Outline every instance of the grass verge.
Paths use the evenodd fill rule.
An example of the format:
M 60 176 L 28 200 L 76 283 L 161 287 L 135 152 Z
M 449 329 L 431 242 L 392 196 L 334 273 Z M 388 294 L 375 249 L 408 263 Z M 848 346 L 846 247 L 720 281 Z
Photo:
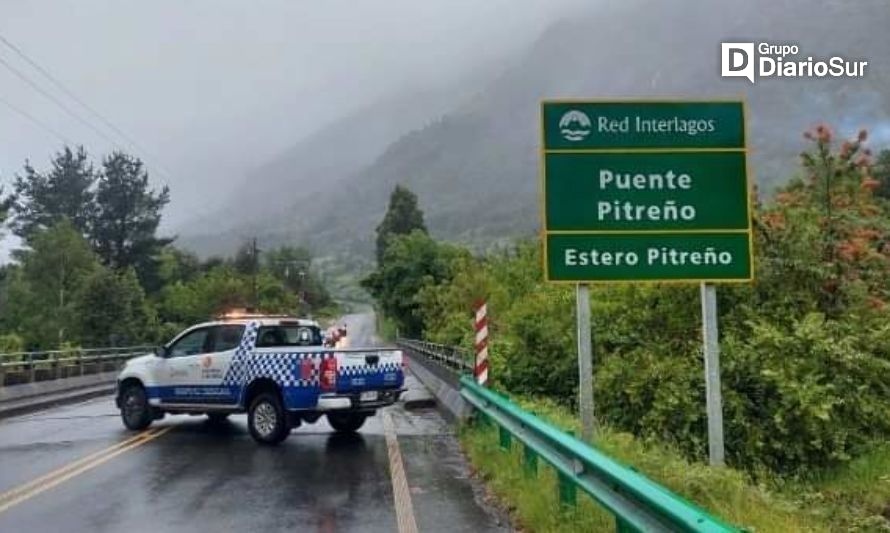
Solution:
M 642 443 L 630 435 L 601 427 L 595 446 L 611 457 L 630 465 L 653 480 L 727 521 L 750 531 L 765 532 L 830 531 L 838 530 L 833 517 L 782 492 L 776 492 L 763 485 L 752 484 L 743 473 L 729 468 L 711 468 L 701 463 L 690 463 L 669 447 Z M 522 467 L 521 443 L 514 441 L 510 453 L 499 449 L 496 428 L 478 425 L 467 425 L 461 432 L 462 443 L 474 467 L 511 514 L 516 526 L 525 530 L 541 532 L 614 531 L 614 518 L 583 492 L 578 491 L 578 506 L 572 509 L 560 505 L 555 471 L 541 461 L 536 476 L 529 475 Z M 567 410 L 547 401 L 519 400 L 522 406 L 561 428 L 578 432 L 578 420 Z

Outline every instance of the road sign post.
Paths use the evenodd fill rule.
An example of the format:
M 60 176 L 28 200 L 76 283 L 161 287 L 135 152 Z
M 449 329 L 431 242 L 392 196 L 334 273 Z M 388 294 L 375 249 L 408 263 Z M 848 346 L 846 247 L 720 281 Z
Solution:
M 579 283 L 576 288 L 577 339 L 578 347 L 579 391 L 579 408 L 582 426 L 582 439 L 589 442 L 593 438 L 595 429 L 593 385 L 592 349 L 589 286 L 585 283 Z
M 543 256 L 546 281 L 577 284 L 578 341 L 582 427 L 592 432 L 593 423 L 591 334 L 588 283 L 639 282 L 701 282 L 704 366 L 706 379 L 709 450 L 712 464 L 724 464 L 715 283 L 749 282 L 753 279 L 752 234 L 743 102 L 737 101 L 625 101 L 544 101 L 541 106 L 542 134 Z
M 717 317 L 716 286 L 706 283 L 700 284 L 702 315 L 703 351 L 706 385 L 706 404 L 709 450 L 709 461 L 712 466 L 724 466 L 724 442 L 721 387 L 719 359 L 718 324 Z

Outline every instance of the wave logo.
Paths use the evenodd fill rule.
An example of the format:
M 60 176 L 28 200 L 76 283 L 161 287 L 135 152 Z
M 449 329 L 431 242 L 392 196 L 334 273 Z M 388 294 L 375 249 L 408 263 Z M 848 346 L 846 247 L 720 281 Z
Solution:
M 563 114 L 559 122 L 560 132 L 565 139 L 571 141 L 580 141 L 587 137 L 590 133 L 592 124 L 589 118 L 584 112 L 577 110 L 571 110 Z

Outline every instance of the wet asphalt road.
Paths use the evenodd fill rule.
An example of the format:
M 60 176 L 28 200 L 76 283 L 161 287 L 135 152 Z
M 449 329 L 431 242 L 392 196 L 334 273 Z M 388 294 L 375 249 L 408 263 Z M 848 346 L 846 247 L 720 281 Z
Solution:
M 153 425 L 145 435 L 124 430 L 110 396 L 0 421 L 0 532 L 107 531 L 157 532 L 202 531 L 397 531 L 396 504 L 405 504 L 405 497 L 395 500 L 391 470 L 393 450 L 388 447 L 381 413 L 369 420 L 356 436 L 336 436 L 323 419 L 296 429 L 280 447 L 258 447 L 247 432 L 245 415 L 234 415 L 226 424 L 212 425 L 202 416 L 169 416 Z M 451 429 L 434 409 L 407 411 L 399 404 L 386 409 L 394 430 L 418 532 L 499 531 L 508 530 L 482 502 L 480 490 L 468 475 L 468 467 Z M 366 314 L 346 317 L 354 347 L 372 341 L 374 319 Z

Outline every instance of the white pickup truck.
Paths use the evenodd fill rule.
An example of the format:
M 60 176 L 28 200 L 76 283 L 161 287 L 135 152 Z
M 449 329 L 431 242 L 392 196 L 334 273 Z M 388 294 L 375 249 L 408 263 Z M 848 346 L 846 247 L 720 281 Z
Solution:
M 276 444 L 284 440 L 293 428 L 304 422 L 315 423 L 323 413 L 337 432 L 355 432 L 376 409 L 395 403 L 403 391 L 404 377 L 402 353 L 395 349 L 339 349 L 322 347 L 322 333 L 314 321 L 279 316 L 250 316 L 207 322 L 190 327 L 151 354 L 129 360 L 118 377 L 116 399 L 125 427 L 140 431 L 167 413 L 207 414 L 212 421 L 221 421 L 233 413 L 247 412 L 249 432 L 260 444 Z

